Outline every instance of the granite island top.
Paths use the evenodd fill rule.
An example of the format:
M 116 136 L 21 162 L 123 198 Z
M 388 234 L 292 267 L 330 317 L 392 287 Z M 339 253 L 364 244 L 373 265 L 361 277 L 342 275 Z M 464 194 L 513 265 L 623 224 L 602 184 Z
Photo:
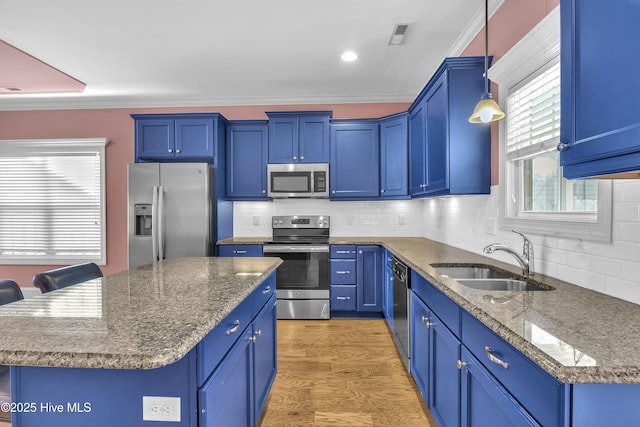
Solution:
M 0 342 L 0 364 L 38 366 L 129 369 L 152 369 L 168 365 L 182 358 L 226 316 L 270 275 L 283 262 L 278 258 L 238 258 L 186 257 L 169 259 L 23 300 L 0 307 L 0 328 L 2 335 Z
M 477 254 L 423 238 L 397 237 L 331 237 L 330 244 L 372 244 L 384 246 L 473 316 L 539 365 L 559 381 L 567 383 L 619 383 L 640 384 L 640 306 L 547 276 L 536 273 L 532 279 L 555 289 L 550 291 L 485 291 L 467 287 L 440 273 L 432 264 L 488 264 L 515 276 L 522 273 L 520 268 L 491 257 Z M 236 240 L 232 238 L 217 243 L 224 244 L 260 243 L 259 238 Z

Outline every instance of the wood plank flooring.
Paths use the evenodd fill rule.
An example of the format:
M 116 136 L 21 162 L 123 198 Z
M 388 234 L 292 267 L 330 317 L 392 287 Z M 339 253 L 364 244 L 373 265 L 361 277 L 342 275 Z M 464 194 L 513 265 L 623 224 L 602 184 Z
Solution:
M 278 372 L 260 426 L 265 427 L 284 426 L 288 427 L 301 426 L 436 426 L 415 384 L 400 359 L 385 321 L 381 319 L 332 319 L 327 321 L 317 320 L 278 320 Z

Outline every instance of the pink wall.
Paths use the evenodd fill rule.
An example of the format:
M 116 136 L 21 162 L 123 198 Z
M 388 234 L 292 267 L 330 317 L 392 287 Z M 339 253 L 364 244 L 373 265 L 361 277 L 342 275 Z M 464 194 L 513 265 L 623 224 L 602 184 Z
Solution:
M 559 5 L 560 0 L 533 1 L 529 0 L 506 0 L 491 18 L 489 22 L 489 55 L 493 55 L 493 64 L 497 63 L 502 56 L 532 29 L 550 12 Z M 492 185 L 498 184 L 499 178 L 498 155 L 498 123 L 492 123 Z M 485 51 L 484 40 L 484 27 L 463 52 L 461 56 L 484 55 Z M 498 100 L 498 85 L 492 84 L 491 90 L 494 100 Z
M 5 139 L 75 138 L 86 137 L 105 137 L 111 140 L 106 149 L 106 181 L 107 265 L 102 267 L 105 274 L 110 274 L 127 269 L 127 200 L 126 165 L 134 160 L 134 126 L 130 114 L 141 113 L 220 112 L 229 120 L 251 119 L 266 119 L 265 111 L 333 110 L 333 118 L 370 118 L 380 117 L 408 110 L 409 103 L 376 104 L 296 105 L 221 107 L 121 109 L 36 111 L 0 112 L 0 140 Z M 0 265 L 0 279 L 11 278 L 23 286 L 30 286 L 33 274 L 57 267 L 50 265 Z

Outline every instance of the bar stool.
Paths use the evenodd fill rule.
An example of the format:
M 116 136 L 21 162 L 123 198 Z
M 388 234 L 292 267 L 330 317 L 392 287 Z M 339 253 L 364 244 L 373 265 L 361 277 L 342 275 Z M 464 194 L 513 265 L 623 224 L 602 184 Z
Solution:
M 49 292 L 79 283 L 89 280 L 103 277 L 103 273 L 95 263 L 90 263 L 76 264 L 36 274 L 32 281 L 33 285 L 39 288 L 43 294 Z
M 0 305 L 6 304 L 23 299 L 23 295 L 17 283 L 12 280 L 0 280 Z M 11 403 L 10 388 L 10 372 L 8 366 L 0 366 L 0 406 L 4 407 L 3 403 L 7 402 Z M 11 420 L 11 412 L 5 412 L 0 410 L 0 420 Z

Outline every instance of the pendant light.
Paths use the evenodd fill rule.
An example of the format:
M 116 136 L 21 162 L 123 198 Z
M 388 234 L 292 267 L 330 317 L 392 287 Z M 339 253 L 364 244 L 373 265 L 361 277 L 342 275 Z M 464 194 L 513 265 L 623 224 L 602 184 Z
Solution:
M 486 123 L 500 120 L 504 118 L 505 114 L 500 108 L 498 104 L 493 100 L 490 92 L 488 76 L 488 0 L 485 0 L 485 56 L 484 69 L 485 91 L 476 106 L 472 114 L 469 118 L 469 123 Z

